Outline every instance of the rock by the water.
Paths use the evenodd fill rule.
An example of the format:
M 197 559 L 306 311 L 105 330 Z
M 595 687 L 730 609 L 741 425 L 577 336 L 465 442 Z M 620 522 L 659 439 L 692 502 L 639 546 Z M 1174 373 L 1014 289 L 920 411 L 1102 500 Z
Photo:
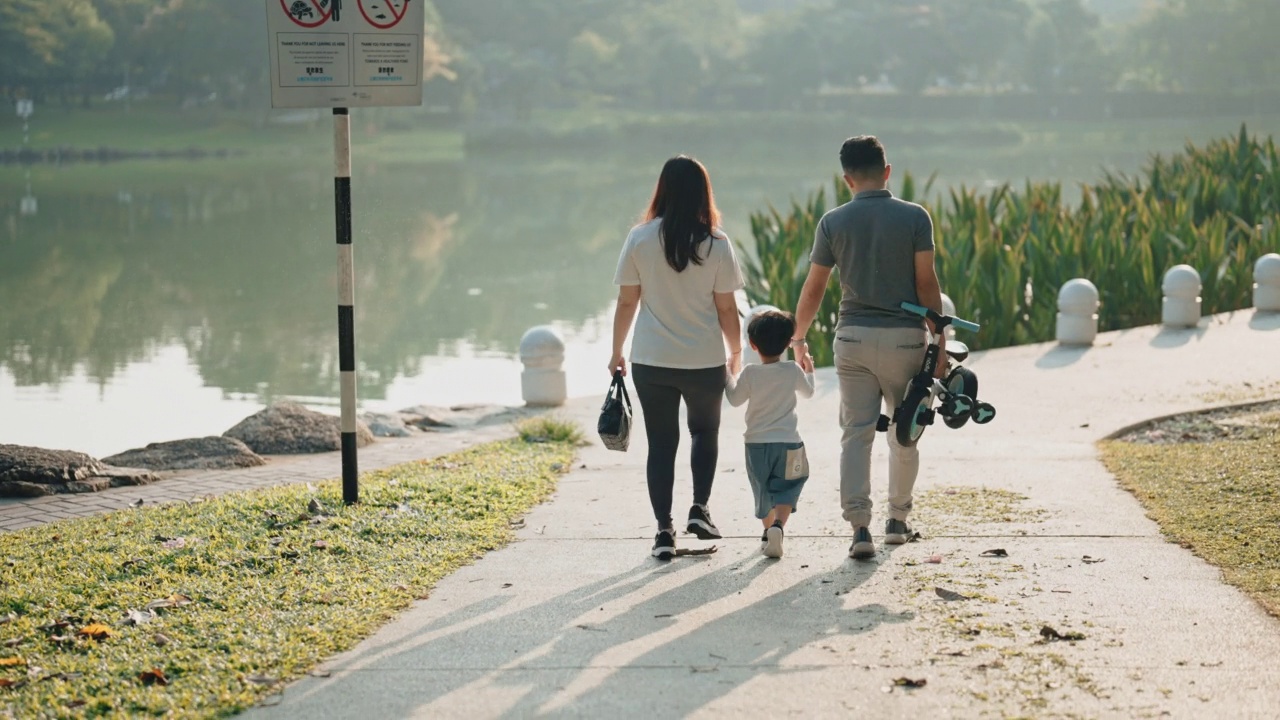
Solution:
M 83 453 L 14 445 L 0 445 L 0 483 L 11 482 L 42 484 L 60 484 L 72 481 L 78 481 L 101 474 L 103 463 Z
M 408 437 L 414 435 L 418 429 L 407 425 L 404 417 L 399 414 L 373 413 L 363 413 L 360 417 L 361 421 L 365 423 L 375 437 Z
M 105 466 L 101 478 L 108 480 L 111 487 L 118 487 L 144 485 L 157 481 L 162 478 L 149 469 L 143 468 Z
M 515 411 L 508 407 L 489 405 L 460 405 L 447 408 L 423 405 L 403 409 L 399 414 L 407 424 L 423 429 L 436 428 L 468 428 L 512 419 Z
M 223 434 L 223 436 L 240 440 L 255 452 L 263 455 L 320 453 L 339 450 L 341 446 L 340 418 L 310 410 L 296 403 L 282 402 L 273 405 L 245 419 Z M 375 441 L 366 424 L 357 422 L 357 446 L 363 447 Z
M 267 462 L 240 440 L 230 437 L 210 436 L 206 437 L 148 444 L 145 448 L 131 450 L 105 458 L 103 462 L 119 466 L 171 471 L 244 468 L 263 465 Z
M 110 466 L 82 453 L 11 445 L 0 445 L 0 497 L 36 497 L 55 494 L 95 492 L 112 487 L 149 484 L 161 478 L 149 469 Z

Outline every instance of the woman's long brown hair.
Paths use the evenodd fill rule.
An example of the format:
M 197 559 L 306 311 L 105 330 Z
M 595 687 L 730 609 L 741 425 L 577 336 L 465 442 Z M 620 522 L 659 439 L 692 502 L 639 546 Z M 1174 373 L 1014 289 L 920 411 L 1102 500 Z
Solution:
M 709 242 L 712 231 L 720 224 L 720 215 L 715 203 L 709 175 L 700 161 L 680 154 L 666 162 L 661 172 L 645 220 L 661 219 L 661 239 L 668 264 L 679 273 L 691 263 L 701 265 L 704 258 L 699 252 L 699 246 L 704 242 Z

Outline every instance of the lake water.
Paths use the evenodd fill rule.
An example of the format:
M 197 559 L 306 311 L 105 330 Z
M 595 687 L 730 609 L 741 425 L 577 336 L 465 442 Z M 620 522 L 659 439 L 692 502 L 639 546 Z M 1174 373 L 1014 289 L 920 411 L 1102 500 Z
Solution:
M 100 456 L 157 441 L 219 433 L 274 399 L 289 398 L 337 412 L 336 290 L 331 168 L 327 152 L 310 157 L 33 168 L 30 178 L 38 212 L 23 215 L 24 170 L 0 167 L 0 442 L 74 449 Z M 357 142 L 354 180 L 359 388 L 362 410 L 479 402 L 519 404 L 521 367 L 513 355 L 524 330 L 543 323 L 558 326 L 568 341 L 566 368 L 571 396 L 599 394 L 605 390 L 614 263 L 625 233 L 644 207 L 664 157 L 618 155 L 592 158 L 486 157 L 447 163 L 361 161 Z M 1096 178 L 1102 169 L 1134 171 L 1148 151 L 1177 149 L 1183 136 L 1168 132 L 1157 139 L 1138 138 L 1116 153 L 1081 142 L 1037 142 L 999 151 L 890 148 L 892 162 L 923 177 L 939 169 L 938 188 L 1034 178 L 1072 181 Z M 729 234 L 749 242 L 749 213 L 812 191 L 833 177 L 838 138 L 797 138 L 767 147 L 692 149 L 709 165 Z M 1238 119 L 1184 133 L 1200 142 L 1238 129 Z

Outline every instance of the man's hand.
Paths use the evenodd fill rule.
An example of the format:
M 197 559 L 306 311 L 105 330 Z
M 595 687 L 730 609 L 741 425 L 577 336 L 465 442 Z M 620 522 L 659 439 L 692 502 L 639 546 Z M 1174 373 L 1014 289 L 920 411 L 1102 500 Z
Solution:
M 806 346 L 798 360 L 799 367 L 806 373 L 814 373 L 814 361 Z

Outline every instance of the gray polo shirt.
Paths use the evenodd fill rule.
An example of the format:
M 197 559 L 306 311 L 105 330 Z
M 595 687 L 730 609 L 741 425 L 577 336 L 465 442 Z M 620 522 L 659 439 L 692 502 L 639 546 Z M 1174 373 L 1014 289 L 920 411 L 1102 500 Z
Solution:
M 919 304 L 915 278 L 915 253 L 934 250 L 932 221 L 927 211 L 919 205 L 895 198 L 888 189 L 859 192 L 851 201 L 826 213 L 818 224 L 810 260 L 813 264 L 825 267 L 837 267 L 842 288 L 839 326 L 903 327 L 908 328 L 921 327 L 923 320 L 898 308 L 903 301 Z

